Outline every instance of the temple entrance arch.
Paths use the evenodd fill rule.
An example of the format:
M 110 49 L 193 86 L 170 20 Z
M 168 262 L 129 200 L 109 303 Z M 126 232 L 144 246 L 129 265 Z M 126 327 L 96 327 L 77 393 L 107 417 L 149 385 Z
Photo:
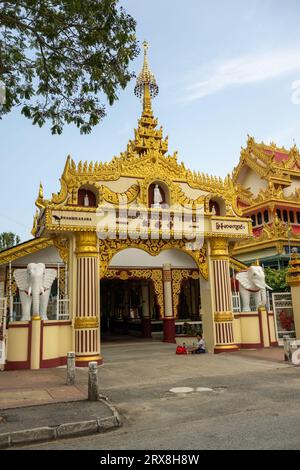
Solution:
M 116 311 L 113 323 L 120 323 L 123 317 L 126 325 L 122 325 L 123 330 L 128 332 L 128 323 L 136 329 L 136 324 L 140 323 L 140 334 L 145 337 L 150 337 L 156 323 L 160 323 L 164 341 L 174 342 L 175 330 L 175 322 L 179 320 L 183 309 L 184 298 L 188 299 L 190 320 L 201 320 L 200 313 L 201 302 L 200 297 L 200 279 L 203 278 L 202 272 L 206 273 L 206 261 L 205 250 L 196 254 L 187 250 L 175 247 L 170 244 L 154 251 L 145 248 L 125 247 L 121 242 L 119 251 L 114 243 L 113 247 L 115 251 L 109 261 L 106 254 L 107 268 L 104 272 L 102 265 L 102 286 L 108 287 L 101 296 L 101 315 L 105 318 L 104 327 L 107 328 L 106 317 Z M 113 308 L 108 308 L 105 299 L 108 295 L 113 301 Z M 186 298 L 183 288 L 185 283 L 189 284 L 188 295 Z M 115 289 L 115 296 L 108 294 L 108 290 L 112 291 Z M 204 261 L 199 267 L 196 261 L 201 259 Z M 156 244 L 159 240 L 150 240 Z
M 100 261 L 99 266 L 101 279 L 105 276 L 114 256 L 125 250 L 138 250 L 134 252 L 140 257 L 144 252 L 154 259 L 166 252 L 172 250 L 177 253 L 188 255 L 188 259 L 192 259 L 194 261 L 193 268 L 197 268 L 204 279 L 208 281 L 208 265 L 207 250 L 205 242 L 202 248 L 192 249 L 187 241 L 183 239 L 176 240 L 176 239 L 167 240 L 159 239 L 145 239 L 131 240 L 117 238 L 119 239 L 111 239 L 99 240 L 99 253 Z M 172 264 L 172 259 L 167 261 L 165 257 L 165 264 Z M 134 266 L 139 266 L 141 262 L 133 261 Z M 132 261 L 128 261 L 130 267 L 132 267 Z M 114 261 L 115 266 L 117 266 Z

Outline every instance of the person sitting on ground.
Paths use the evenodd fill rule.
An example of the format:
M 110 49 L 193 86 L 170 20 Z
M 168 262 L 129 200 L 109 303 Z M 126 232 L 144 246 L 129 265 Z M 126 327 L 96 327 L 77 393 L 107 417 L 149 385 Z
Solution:
M 205 347 L 205 342 L 202 335 L 200 334 L 198 335 L 197 336 L 197 341 L 196 346 L 190 349 L 189 348 L 189 353 L 195 354 L 199 354 L 204 353 L 206 352 Z

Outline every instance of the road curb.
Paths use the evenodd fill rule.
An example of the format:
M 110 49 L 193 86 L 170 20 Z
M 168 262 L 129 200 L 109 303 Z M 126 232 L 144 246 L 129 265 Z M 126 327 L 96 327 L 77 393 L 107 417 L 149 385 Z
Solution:
M 104 418 L 99 418 L 91 420 L 64 423 L 54 426 L 47 426 L 8 432 L 0 434 L 0 449 L 7 449 L 14 446 L 51 441 L 61 439 L 107 432 L 123 425 L 119 414 L 115 407 L 106 399 L 100 399 L 100 401 L 108 407 L 112 413 L 112 416 Z

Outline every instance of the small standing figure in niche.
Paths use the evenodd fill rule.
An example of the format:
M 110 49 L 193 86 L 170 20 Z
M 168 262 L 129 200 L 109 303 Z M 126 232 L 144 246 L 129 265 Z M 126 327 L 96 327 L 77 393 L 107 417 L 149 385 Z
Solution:
M 212 215 L 216 215 L 216 208 L 214 204 L 213 203 L 211 211 Z
M 163 201 L 160 189 L 158 185 L 159 184 L 156 184 L 154 190 L 154 202 L 153 207 L 156 208 L 160 208 L 160 205 Z
M 84 205 L 85 207 L 89 207 L 89 198 L 87 193 L 86 192 L 84 199 Z

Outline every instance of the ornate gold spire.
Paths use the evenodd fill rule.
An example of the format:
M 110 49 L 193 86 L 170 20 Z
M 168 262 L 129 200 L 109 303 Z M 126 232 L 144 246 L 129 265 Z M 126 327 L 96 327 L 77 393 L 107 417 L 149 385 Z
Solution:
M 168 151 L 168 136 L 164 140 L 162 128 L 157 129 L 157 119 L 154 118 L 151 105 L 151 99 L 158 95 L 158 86 L 154 75 L 149 68 L 147 54 L 148 46 L 147 42 L 144 42 L 144 61 L 142 69 L 138 76 L 134 91 L 136 96 L 143 99 L 143 111 L 138 123 L 138 127 L 135 131 L 135 136 L 134 141 L 129 142 L 127 150 L 130 153 L 137 153 L 141 155 L 150 150 L 154 150 L 163 155 Z
M 153 98 L 157 96 L 159 89 L 154 75 L 151 71 L 149 67 L 148 60 L 147 51 L 149 47 L 147 42 L 145 40 L 143 44 L 144 48 L 144 60 L 142 69 L 137 78 L 136 85 L 134 91 L 136 96 L 143 99 L 143 113 L 152 114 L 151 102 L 151 98 Z

